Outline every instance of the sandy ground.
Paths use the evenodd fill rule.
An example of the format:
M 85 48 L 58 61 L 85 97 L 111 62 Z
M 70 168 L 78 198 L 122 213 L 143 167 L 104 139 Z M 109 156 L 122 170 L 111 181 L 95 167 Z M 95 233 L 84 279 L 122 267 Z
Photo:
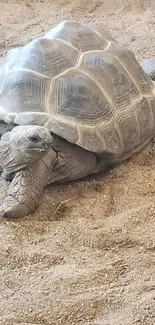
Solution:
M 50 186 L 44 192 L 43 198 L 39 208 L 34 214 L 18 222 L 0 220 L 0 325 L 41 325 L 78 325 L 151 325 L 155 324 L 155 205 L 155 145 L 153 141 L 143 152 L 113 171 L 89 181 L 78 182 L 63 186 Z M 155 1 L 145 0 L 90 0 L 37 0 L 0 0 L 0 54 L 4 55 L 9 49 L 22 44 L 46 32 L 57 22 L 65 18 L 75 18 L 87 21 L 93 21 L 107 28 L 116 39 L 133 50 L 139 60 L 155 55 L 155 9 Z M 0 193 L 2 200 L 4 196 L 4 188 L 2 183 Z

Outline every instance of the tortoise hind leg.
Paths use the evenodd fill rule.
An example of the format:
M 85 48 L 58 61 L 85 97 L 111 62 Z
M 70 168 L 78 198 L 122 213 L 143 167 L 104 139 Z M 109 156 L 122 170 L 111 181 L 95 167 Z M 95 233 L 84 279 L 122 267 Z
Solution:
M 146 60 L 141 64 L 141 66 L 147 75 L 154 81 L 155 81 L 155 58 L 151 58 Z

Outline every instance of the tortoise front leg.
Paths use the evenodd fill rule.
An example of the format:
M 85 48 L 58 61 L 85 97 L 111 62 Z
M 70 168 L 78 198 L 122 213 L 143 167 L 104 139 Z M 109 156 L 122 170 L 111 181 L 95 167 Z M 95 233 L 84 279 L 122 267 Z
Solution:
M 4 202 L 0 208 L 0 217 L 16 218 L 23 217 L 32 212 L 33 212 L 38 205 L 44 187 L 48 184 L 49 174 L 56 157 L 55 151 L 50 150 L 48 154 L 41 160 L 34 163 L 23 170 L 16 173 L 12 181 L 9 186 L 7 196 Z

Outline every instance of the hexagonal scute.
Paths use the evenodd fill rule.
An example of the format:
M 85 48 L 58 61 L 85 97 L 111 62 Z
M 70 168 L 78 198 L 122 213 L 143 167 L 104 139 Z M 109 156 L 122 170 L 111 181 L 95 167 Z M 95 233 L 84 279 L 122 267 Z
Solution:
M 140 135 L 140 139 L 141 143 L 145 142 L 146 139 L 150 137 L 148 136 L 152 137 L 153 132 L 154 134 L 155 116 L 154 108 L 155 106 L 155 100 L 154 98 L 150 99 L 142 98 L 136 105 L 135 109 L 137 118 L 139 125 Z
M 5 82 L 1 94 L 1 106 L 5 107 L 5 111 L 10 113 L 13 112 L 22 112 L 27 111 L 34 112 L 32 111 L 39 112 L 46 111 L 46 98 L 50 88 L 51 81 L 50 79 L 41 77 L 36 74 L 29 71 L 25 71 L 11 70 L 6 76 Z
M 91 52 L 82 54 L 79 60 L 78 67 L 89 74 L 95 79 L 98 80 L 99 83 L 104 89 L 108 95 L 112 100 L 113 106 L 118 110 L 123 110 L 129 107 L 133 100 L 138 98 L 140 95 L 139 88 L 138 90 L 137 86 L 132 78 L 118 60 L 114 57 L 112 53 L 106 52 Z
M 54 38 L 60 39 L 69 44 L 75 48 L 80 52 L 82 53 L 86 51 L 94 50 L 103 49 L 108 45 L 109 37 L 108 40 L 101 35 L 92 30 L 87 24 L 82 24 L 78 22 L 74 21 L 64 21 L 61 23 L 45 35 L 45 37 L 51 39 L 56 39 Z
M 138 124 L 137 121 L 136 116 L 134 113 L 134 109 L 131 110 L 127 112 L 127 111 L 123 114 L 121 113 L 119 117 L 118 117 L 116 121 L 122 142 L 124 147 L 123 150 L 124 154 L 131 151 L 139 145 L 140 141 L 140 137 Z
M 55 111 L 54 113 L 68 117 L 83 123 L 92 125 L 103 121 L 109 120 L 113 113 L 113 110 L 101 87 L 98 85 L 97 80 L 92 78 L 89 75 L 78 69 L 73 69 L 53 80 L 52 85 L 51 92 L 49 98 L 49 105 L 48 103 L 49 111 L 51 109 Z
M 134 54 L 128 49 L 121 46 L 116 43 L 111 43 L 111 46 L 109 50 L 108 48 L 107 54 L 112 55 L 113 59 L 118 62 L 118 68 L 119 70 L 122 66 L 126 71 L 126 76 L 133 80 L 133 81 L 138 89 L 144 94 L 148 94 L 149 91 L 152 91 L 152 82 L 148 75 L 146 74 L 140 65 L 137 61 Z
M 39 74 L 43 75 L 45 77 L 52 78 L 72 67 L 76 64 L 78 57 L 78 53 L 73 47 L 69 46 L 61 41 L 62 40 L 56 39 L 51 40 L 44 38 L 38 38 L 22 48 L 18 55 L 17 60 L 15 60 L 13 68 L 20 69 L 25 69 L 32 70 Z
M 114 154 L 117 156 L 120 156 L 124 149 L 121 137 L 120 136 L 118 129 L 119 127 L 117 124 L 112 121 L 111 122 L 106 124 L 106 126 L 104 123 L 102 124 L 98 127 L 98 131 L 100 135 L 100 137 L 104 139 L 105 145 L 105 150 Z

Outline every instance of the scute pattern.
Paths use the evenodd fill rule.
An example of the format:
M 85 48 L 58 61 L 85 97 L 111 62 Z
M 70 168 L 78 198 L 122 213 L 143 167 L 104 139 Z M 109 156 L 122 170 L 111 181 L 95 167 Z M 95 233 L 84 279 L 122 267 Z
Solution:
M 89 151 L 94 152 L 96 152 L 96 145 L 98 150 L 98 153 L 103 152 L 103 146 L 105 149 L 105 145 L 104 138 L 101 138 L 99 134 L 97 133 L 97 129 L 95 128 L 93 128 L 93 130 L 88 128 L 84 128 L 84 125 L 81 130 L 81 136 L 78 140 L 77 144 L 85 148 L 85 145 L 88 149 L 89 147 Z M 96 143 L 97 140 L 97 145 Z
M 60 24 L 54 29 L 45 35 L 45 37 L 53 40 L 57 38 L 58 39 L 62 40 L 67 43 L 68 43 L 68 47 L 74 47 L 78 52 L 83 53 L 83 52 L 101 49 L 104 50 L 108 45 L 108 41 L 105 37 L 104 39 L 100 34 L 95 33 L 92 29 L 88 28 L 87 25 L 84 25 L 77 22 L 65 21 Z
M 88 150 L 98 153 L 109 152 L 114 154 L 116 160 L 121 159 L 128 153 L 133 152 L 140 148 L 154 135 L 155 115 L 155 99 L 153 91 L 154 86 L 151 80 L 142 69 L 132 52 L 121 46 L 104 30 L 92 24 L 85 24 L 74 21 L 63 21 L 44 36 L 37 39 L 22 48 L 16 49 L 9 53 L 4 64 L 0 68 L 0 106 L 4 107 L 6 112 L 16 114 L 16 120 L 19 124 L 23 124 L 25 113 L 26 121 L 40 123 L 39 115 L 44 114 L 45 125 L 49 127 L 52 132 Z
M 123 140 L 120 134 L 119 130 L 119 126 L 116 122 L 114 123 L 115 122 L 104 125 L 104 124 L 99 126 L 99 131 L 100 137 L 104 139 L 105 145 L 106 150 L 115 154 L 117 158 L 120 154 L 123 150 L 124 148 Z
M 16 61 L 12 67 L 12 68 L 17 69 L 26 69 L 31 70 L 39 74 L 43 75 L 43 77 L 51 78 L 51 79 L 64 71 L 69 68 L 74 67 L 78 58 L 78 52 L 74 48 L 70 47 L 64 43 L 63 43 L 58 39 L 51 40 L 44 38 L 40 38 L 33 41 L 23 48 L 20 52 Z
M 46 98 L 46 94 L 49 92 L 51 80 L 46 78 L 41 78 L 37 75 L 32 73 L 33 72 L 25 71 L 12 70 L 6 75 L 5 85 L 2 90 L 1 95 L 1 106 L 5 107 L 5 112 L 25 112 L 30 111 L 37 112 L 41 112 L 45 110 Z
M 51 96 L 49 99 L 49 108 L 53 107 L 54 111 L 61 115 L 84 122 L 87 124 L 94 124 L 94 119 L 96 123 L 97 122 L 101 122 L 108 119 L 109 120 L 112 115 L 113 110 L 112 109 L 109 102 L 104 95 L 101 88 L 97 84 L 95 79 L 90 78 L 90 75 L 83 72 L 78 69 L 73 69 L 64 74 L 60 77 L 56 78 L 53 82 L 53 84 L 50 92 Z
M 125 70 L 121 67 L 117 67 L 113 61 L 108 58 L 103 56 L 102 61 L 102 66 L 100 62 L 100 65 L 95 64 L 87 67 L 83 66 L 82 65 L 81 70 L 86 71 L 87 71 L 87 74 L 94 78 L 94 80 L 98 81 L 99 85 L 102 85 L 103 90 L 108 97 L 111 104 L 119 110 L 121 110 L 129 106 L 134 99 L 135 98 L 139 97 L 140 93 L 131 78 L 127 75 Z
M 149 101 L 145 98 L 142 98 L 136 106 L 136 114 L 139 126 L 140 134 L 140 139 L 141 143 L 143 143 L 147 137 L 151 137 L 154 130 L 155 112 L 155 103 L 154 99 Z
M 139 90 L 144 94 L 148 94 L 148 92 L 152 90 L 152 84 L 151 80 L 143 70 L 140 65 L 137 61 L 133 53 L 127 49 L 121 46 L 120 45 L 119 47 L 117 43 L 111 43 L 111 47 L 108 50 L 110 56 L 117 60 L 116 65 L 119 63 L 119 68 L 121 64 L 121 66 L 124 67 L 128 77 L 132 78 L 133 81 Z
M 134 112 L 135 111 L 131 111 L 130 114 L 122 114 L 122 115 L 119 121 L 119 133 L 124 136 L 122 137 L 123 143 L 124 153 L 128 152 L 133 149 L 133 144 L 135 145 L 136 143 L 140 141 L 139 136 L 140 136 L 138 127 Z

